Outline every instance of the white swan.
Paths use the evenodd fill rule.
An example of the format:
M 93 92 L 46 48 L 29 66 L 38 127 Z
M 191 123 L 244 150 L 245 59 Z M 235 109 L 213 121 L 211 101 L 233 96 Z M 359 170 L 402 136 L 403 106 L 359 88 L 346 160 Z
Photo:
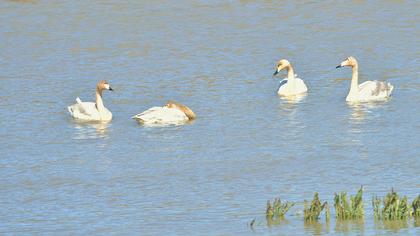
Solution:
M 134 119 L 143 124 L 150 125 L 156 124 L 161 125 L 181 124 L 196 118 L 195 113 L 191 109 L 184 105 L 171 101 L 169 101 L 165 106 L 161 107 L 153 107 L 143 112 L 132 117 Z
M 358 102 L 367 101 L 382 100 L 388 98 L 391 94 L 394 87 L 390 83 L 379 81 L 367 81 L 359 85 L 358 82 L 358 64 L 357 60 L 353 57 L 349 57 L 335 68 L 345 67 L 343 66 L 348 66 L 352 67 L 352 74 L 351 85 L 350 90 L 346 98 L 346 101 L 351 102 Z
M 114 91 L 110 86 L 105 80 L 101 80 L 97 85 L 96 90 L 96 103 L 90 102 L 82 102 L 77 96 L 76 101 L 78 103 L 68 106 L 68 110 L 73 118 L 88 121 L 108 121 L 112 120 L 112 114 L 104 105 L 102 99 L 102 91 L 107 90 Z
M 280 95 L 285 96 L 291 96 L 305 93 L 308 90 L 306 85 L 305 84 L 302 79 L 296 78 L 292 66 L 289 61 L 283 59 L 278 62 L 276 70 L 273 75 L 274 76 L 278 74 L 282 69 L 287 68 L 288 73 L 287 78 L 284 79 L 280 81 L 280 86 L 277 93 Z

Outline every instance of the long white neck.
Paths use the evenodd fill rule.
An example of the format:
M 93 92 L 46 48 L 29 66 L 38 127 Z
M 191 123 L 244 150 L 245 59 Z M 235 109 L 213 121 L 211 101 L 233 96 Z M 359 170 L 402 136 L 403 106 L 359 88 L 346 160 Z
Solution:
M 104 108 L 102 97 L 102 91 L 97 88 L 96 91 L 96 106 L 98 110 L 99 111 L 100 111 L 104 110 L 105 106 Z
M 352 68 L 352 76 L 351 85 L 350 89 L 349 94 L 355 94 L 359 92 L 358 83 L 358 64 L 356 63 Z
M 294 71 L 290 63 L 287 67 L 288 74 L 287 77 L 289 80 L 294 79 L 295 79 L 295 76 Z

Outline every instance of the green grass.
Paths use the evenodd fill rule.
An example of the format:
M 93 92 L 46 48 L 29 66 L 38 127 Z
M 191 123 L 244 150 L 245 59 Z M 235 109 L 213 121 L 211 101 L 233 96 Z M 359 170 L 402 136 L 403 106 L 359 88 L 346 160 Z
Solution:
M 414 216 L 415 225 L 420 225 L 420 195 L 417 196 L 410 205 L 406 196 L 402 197 L 392 190 L 382 199 L 373 194 L 372 203 L 374 214 L 374 219 L 383 221 L 384 224 L 394 225 L 394 222 L 399 225 L 407 223 L 407 219 Z M 336 217 L 338 221 L 345 221 L 349 220 L 357 222 L 363 222 L 365 213 L 364 211 L 363 198 L 363 185 L 355 195 L 348 197 L 346 192 L 336 193 L 334 195 L 334 205 Z M 317 192 L 315 192 L 311 202 L 304 200 L 304 217 L 305 223 L 317 223 L 323 211 L 328 225 L 330 217 L 330 210 L 327 202 L 321 203 Z M 285 222 L 284 217 L 286 214 L 296 203 L 287 201 L 283 203 L 280 198 L 276 198 L 273 202 L 267 200 L 266 214 L 266 218 L 268 226 L 281 224 Z M 252 228 L 256 225 L 256 218 L 250 222 L 249 226 Z
M 414 199 L 412 203 L 412 213 L 410 214 L 416 218 L 420 218 L 420 195 L 418 195 L 417 198 Z
M 328 203 L 326 202 L 325 201 L 322 205 L 317 192 L 315 192 L 313 199 L 309 207 L 308 205 L 308 201 L 304 200 L 304 220 L 307 221 L 317 221 L 322 211 L 325 209 L 325 213 L 326 219 L 328 222 L 330 218 L 330 213 Z
M 267 201 L 266 215 L 267 218 L 272 219 L 280 219 L 284 218 L 284 216 L 288 211 L 292 207 L 296 204 L 292 202 L 288 202 L 288 201 L 283 204 L 282 203 L 279 197 L 273 200 L 273 204 L 272 206 L 270 201 L 271 200 Z
M 382 201 L 377 196 L 373 196 L 372 203 L 374 210 L 374 216 L 376 219 L 389 220 L 399 220 L 406 219 L 410 217 L 410 209 L 407 197 L 406 196 L 402 197 L 398 196 L 398 194 L 392 190 L 388 193 Z
M 342 192 L 338 194 L 335 194 L 334 199 L 334 204 L 336 216 L 337 219 L 341 220 L 360 219 L 364 217 L 364 211 L 362 195 L 363 195 L 363 187 L 361 187 L 355 196 L 350 196 L 350 201 L 347 197 L 347 196 L 346 192 Z

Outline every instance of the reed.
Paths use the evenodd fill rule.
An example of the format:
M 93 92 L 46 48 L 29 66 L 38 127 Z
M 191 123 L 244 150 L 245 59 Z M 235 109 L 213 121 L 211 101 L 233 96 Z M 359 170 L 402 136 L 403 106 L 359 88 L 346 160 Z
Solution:
M 347 196 L 346 192 L 342 192 L 338 194 L 336 193 L 335 192 L 334 201 L 334 205 L 337 219 L 342 220 L 359 219 L 363 218 L 364 214 L 363 199 L 362 200 L 363 191 L 363 187 L 361 187 L 355 196 L 350 196 L 350 201 L 347 197 Z
M 325 217 L 326 215 L 326 220 L 329 221 L 330 216 L 329 207 L 327 202 L 324 202 L 322 205 L 317 192 L 315 192 L 313 199 L 309 207 L 308 205 L 308 201 L 304 200 L 304 220 L 307 221 L 316 221 L 318 220 L 321 213 L 324 209 L 326 210 Z
M 380 219 L 381 217 L 381 199 L 379 198 L 375 195 L 373 195 L 372 200 L 372 205 L 374 213 L 374 218 L 376 219 Z
M 270 200 L 267 201 L 267 205 L 266 214 L 267 219 L 283 219 L 285 214 L 290 210 L 290 208 L 294 206 L 295 204 L 294 202 L 290 202 L 286 201 L 283 205 L 279 197 L 273 200 L 273 204 L 272 206 Z
M 420 194 L 413 200 L 412 205 L 412 211 L 411 215 L 416 218 L 420 218 Z
M 390 193 L 388 193 L 382 201 L 375 195 L 372 200 L 372 205 L 374 209 L 374 217 L 378 219 L 387 220 L 398 220 L 407 219 L 410 215 L 410 209 L 407 197 L 399 197 L 397 193 L 392 189 Z M 382 204 L 382 209 L 381 207 Z

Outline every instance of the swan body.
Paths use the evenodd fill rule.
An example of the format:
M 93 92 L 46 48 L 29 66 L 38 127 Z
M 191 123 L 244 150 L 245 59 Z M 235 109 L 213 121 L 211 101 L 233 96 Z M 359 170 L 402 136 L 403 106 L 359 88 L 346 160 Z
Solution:
M 87 121 L 108 121 L 112 120 L 112 113 L 103 105 L 102 96 L 102 90 L 108 90 L 113 91 L 113 90 L 106 81 L 102 80 L 97 84 L 96 93 L 96 103 L 92 102 L 82 102 L 80 98 L 76 97 L 76 104 L 68 106 L 68 110 L 71 116 L 76 119 Z
M 286 96 L 291 96 L 305 93 L 308 90 L 303 80 L 299 78 L 290 79 L 286 78 L 282 80 L 281 79 L 279 88 L 277 92 L 279 95 Z
M 394 87 L 390 83 L 374 80 L 376 81 L 367 81 L 359 85 L 358 84 L 358 89 L 356 93 L 349 93 L 347 97 L 346 96 L 346 101 L 352 102 L 355 101 L 366 101 L 383 100 L 388 98 L 391 94 Z
M 279 73 L 282 69 L 286 68 L 288 72 L 288 74 L 286 78 L 280 81 L 280 85 L 278 90 L 277 93 L 282 96 L 290 96 L 302 94 L 307 92 L 308 91 L 307 87 L 302 79 L 298 78 L 297 79 L 293 69 L 293 68 L 289 61 L 283 59 L 278 62 L 276 70 L 273 75 L 274 76 Z
M 134 119 L 143 124 L 149 125 L 156 124 L 166 125 L 177 124 L 181 124 L 191 120 L 195 119 L 196 116 L 192 110 L 185 106 L 181 104 L 174 102 L 168 102 L 165 106 L 161 107 L 154 107 L 150 108 L 143 112 L 132 117 Z
M 348 66 L 352 67 L 352 78 L 351 83 L 350 90 L 346 98 L 346 101 L 351 102 L 357 102 L 374 101 L 387 99 L 391 94 L 394 87 L 390 83 L 381 81 L 367 81 L 361 84 L 358 84 L 358 64 L 357 60 L 353 57 L 349 57 L 339 65 L 335 68 L 345 67 L 343 66 Z

